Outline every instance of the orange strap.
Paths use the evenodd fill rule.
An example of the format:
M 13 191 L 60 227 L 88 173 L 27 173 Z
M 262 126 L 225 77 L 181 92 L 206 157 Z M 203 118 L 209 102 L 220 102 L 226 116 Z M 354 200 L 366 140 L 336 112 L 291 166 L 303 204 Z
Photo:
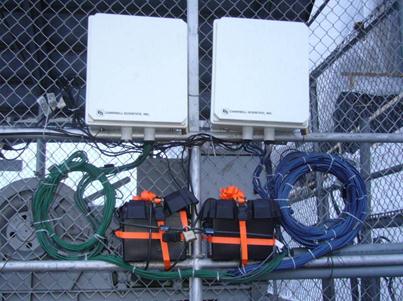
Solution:
M 245 206 L 246 200 L 244 192 L 239 189 L 238 187 L 234 186 L 229 186 L 220 190 L 220 199 L 227 200 L 232 200 L 237 201 L 238 205 Z M 239 223 L 240 238 L 241 258 L 242 265 L 246 265 L 248 261 L 248 242 L 246 224 L 246 220 L 240 220 Z
M 165 269 L 168 270 L 169 270 L 171 266 L 170 259 L 169 251 L 168 247 L 168 243 L 163 240 L 163 231 L 161 230 L 159 230 L 160 238 L 159 236 L 162 253 L 162 256 L 164 264 Z M 166 222 L 162 221 L 158 221 L 157 223 L 159 227 L 164 226 Z
M 211 236 L 205 236 L 204 239 L 211 243 L 222 244 L 230 244 L 237 245 L 241 244 L 241 239 L 238 237 L 231 237 Z M 247 241 L 247 245 L 262 246 L 274 246 L 275 244 L 275 239 L 252 238 L 251 238 L 247 238 L 246 243 Z
M 151 233 L 151 239 L 157 239 L 159 240 L 161 236 L 161 233 L 157 232 L 159 233 L 137 232 L 129 232 L 123 231 L 117 230 L 119 231 L 115 231 L 115 235 L 119 238 L 124 239 L 149 239 Z
M 188 219 L 187 215 L 186 210 L 183 210 L 179 211 L 180 218 L 182 226 L 185 229 L 183 230 L 187 230 L 189 228 L 188 223 Z
M 240 222 L 239 220 L 240 238 L 241 255 L 241 259 L 242 265 L 246 265 L 248 261 L 248 247 L 247 238 L 246 221 L 242 220 Z

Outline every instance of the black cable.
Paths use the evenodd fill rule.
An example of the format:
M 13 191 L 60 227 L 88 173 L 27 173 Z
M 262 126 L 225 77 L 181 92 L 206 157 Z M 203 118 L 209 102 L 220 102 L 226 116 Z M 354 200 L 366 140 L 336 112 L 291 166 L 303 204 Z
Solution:
M 165 151 L 161 152 L 165 157 L 164 158 L 166 162 L 168 172 L 171 178 L 179 190 L 183 188 L 179 183 L 176 178 L 176 177 L 173 173 L 172 168 L 171 170 L 170 159 L 168 157 L 167 153 Z
M 146 270 L 148 269 L 150 260 L 151 260 L 151 253 L 152 235 L 152 230 L 149 226 L 149 232 L 148 230 L 149 236 L 148 234 L 147 252 L 147 257 L 146 264 L 144 268 Z M 149 212 L 148 225 L 151 226 L 152 220 L 152 208 L 153 207 L 149 206 Z

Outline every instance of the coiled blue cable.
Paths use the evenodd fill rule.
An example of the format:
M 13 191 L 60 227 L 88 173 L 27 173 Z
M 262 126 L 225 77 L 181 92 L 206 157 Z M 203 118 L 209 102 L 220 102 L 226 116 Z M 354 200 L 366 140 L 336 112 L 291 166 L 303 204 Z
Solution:
M 356 237 L 362 226 L 367 213 L 367 197 L 365 184 L 361 176 L 354 166 L 339 156 L 325 153 L 307 153 L 294 151 L 287 154 L 280 162 L 277 167 L 274 175 L 266 175 L 266 182 L 263 186 L 260 180 L 260 174 L 269 165 L 270 157 L 266 155 L 261 157 L 261 161 L 255 170 L 253 180 L 254 190 L 263 198 L 273 198 L 279 206 L 281 214 L 281 223 L 286 232 L 296 241 L 309 248 L 305 253 L 282 261 L 277 270 L 295 269 L 304 265 L 308 262 L 347 245 Z M 311 171 L 317 171 L 334 175 L 343 185 L 346 192 L 345 207 L 339 218 L 330 225 L 307 226 L 294 219 L 289 200 L 289 194 L 293 187 L 300 178 Z M 251 264 L 244 268 L 246 272 L 256 269 L 258 265 Z

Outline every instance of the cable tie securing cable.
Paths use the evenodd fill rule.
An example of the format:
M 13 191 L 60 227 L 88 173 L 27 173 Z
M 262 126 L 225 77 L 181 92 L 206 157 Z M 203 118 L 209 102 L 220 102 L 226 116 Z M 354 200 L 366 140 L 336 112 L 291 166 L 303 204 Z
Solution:
M 329 173 L 333 165 L 334 161 L 334 157 L 332 155 L 328 154 L 331 159 L 331 162 L 326 172 L 327 173 Z
M 331 251 L 333 251 L 333 248 L 330 242 L 328 241 L 325 242 L 329 245 Z
M 62 219 L 62 217 L 57 217 L 57 218 L 45 220 L 34 222 L 32 223 L 33 225 L 42 224 L 42 223 L 54 221 Z
M 88 259 L 88 253 L 85 253 L 84 256 L 84 260 L 87 261 Z
M 284 184 L 287 185 L 292 189 L 294 188 L 294 185 L 291 184 L 287 182 L 287 183 Z
M 290 258 L 293 263 L 293 264 L 294 267 L 292 268 L 296 269 L 297 268 L 296 263 L 294 257 L 290 257 Z
M 281 206 L 279 209 L 281 210 L 282 209 L 289 209 L 292 207 L 289 205 L 285 206 Z
M 316 257 L 312 251 L 311 249 L 308 249 L 309 254 L 310 253 L 314 260 L 315 258 L 316 260 Z
M 217 272 L 217 276 L 216 277 L 217 281 L 220 281 L 220 275 L 218 271 Z
M 132 268 L 132 274 L 134 274 L 137 267 L 133 265 Z
M 38 229 L 35 231 L 36 233 L 41 232 L 46 232 L 49 236 L 49 231 L 46 229 L 40 228 L 42 229 Z
M 347 180 L 350 181 L 356 177 L 355 173 L 354 175 L 353 175 Z
M 69 165 L 66 164 L 66 160 L 65 162 L 64 160 L 63 165 L 67 171 L 68 172 L 71 170 L 69 166 Z
M 102 236 L 97 233 L 96 232 L 93 236 L 98 240 L 100 241 L 105 240 L 105 237 Z
M 335 230 L 332 228 L 333 229 L 329 229 L 334 233 L 334 239 L 337 238 L 337 234 Z
M 243 273 L 243 275 L 247 274 L 247 272 L 244 265 L 242 265 L 242 268 L 241 266 Z
M 343 213 L 351 217 L 361 223 L 364 224 L 364 221 L 363 221 L 354 215 L 347 211 L 344 211 Z
M 178 268 L 178 274 L 180 279 L 182 279 L 182 276 L 180 268 Z
M 194 278 L 195 273 L 195 269 L 193 267 L 192 269 L 192 278 Z
M 100 181 L 100 178 L 106 175 L 102 172 L 100 172 L 95 179 L 96 180 Z
M 307 162 L 305 157 L 302 157 L 304 161 L 304 162 L 308 167 L 311 173 L 312 171 L 313 173 L 313 170 L 308 162 Z
M 49 186 L 53 187 L 51 186 L 57 186 L 57 184 L 56 183 L 42 182 L 41 185 Z
M 289 199 L 287 198 L 277 198 L 273 200 L 277 201 L 289 201 Z
M 63 174 L 64 172 L 60 169 L 58 165 L 54 165 L 54 168 L 59 172 L 57 173 Z

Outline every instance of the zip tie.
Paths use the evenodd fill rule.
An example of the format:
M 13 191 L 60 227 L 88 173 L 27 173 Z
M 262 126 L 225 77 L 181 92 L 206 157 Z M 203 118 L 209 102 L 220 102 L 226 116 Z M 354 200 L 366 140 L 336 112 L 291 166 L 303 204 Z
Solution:
M 354 219 L 355 219 L 359 222 L 363 224 L 365 223 L 360 219 L 354 215 L 349 212 L 345 211 L 343 213 L 353 218 Z
M 195 273 L 195 269 L 193 267 L 192 269 L 192 278 L 194 278 Z
M 54 221 L 62 219 L 62 217 L 57 217 L 57 218 L 45 220 L 34 222 L 32 223 L 33 225 L 42 224 L 42 223 Z
M 100 173 L 99 173 L 95 179 L 95 180 L 99 180 L 100 178 L 100 177 L 104 176 L 104 173 L 102 172 Z
M 348 180 L 349 181 L 355 178 L 357 176 L 355 174 L 351 176 Z
M 70 168 L 66 163 L 66 160 L 65 162 L 64 160 L 63 165 L 67 171 L 68 173 L 71 169 Z
M 178 268 L 178 270 L 179 278 L 182 279 L 182 276 L 180 268 Z
M 328 241 L 325 242 L 329 245 L 331 251 L 333 251 L 333 248 L 330 242 Z
M 277 201 L 289 201 L 289 199 L 287 198 L 277 198 L 273 200 Z
M 60 169 L 58 165 L 54 165 L 54 168 L 56 168 L 58 172 L 58 173 L 63 174 L 64 172 Z
M 220 281 L 220 275 L 218 271 L 217 272 L 216 280 L 219 281 Z
M 132 268 L 132 274 L 134 274 L 137 267 L 133 265 Z
M 98 240 L 105 240 L 105 237 L 102 236 L 97 233 L 96 232 L 93 236 Z
M 368 197 L 367 196 L 366 194 L 364 195 L 362 195 L 362 196 L 358 198 L 358 200 L 362 200 Z
M 286 206 L 282 206 L 279 208 L 280 210 L 283 209 L 288 209 L 292 207 L 289 205 Z
M 333 165 L 334 161 L 334 157 L 332 155 L 328 154 L 331 159 L 331 162 L 326 172 L 327 173 L 329 173 Z
M 281 176 L 282 181 L 284 177 L 283 174 L 279 173 L 275 174 Z
M 57 186 L 57 184 L 56 183 L 42 182 L 41 185 L 50 186 Z
M 334 240 L 337 236 L 337 234 L 333 228 L 331 229 L 330 229 L 334 234 L 334 238 L 333 238 Z
M 87 261 L 88 259 L 88 253 L 85 253 L 84 256 L 84 260 Z
M 297 268 L 296 263 L 294 257 L 290 257 L 290 258 L 293 263 L 294 269 L 296 269 Z
M 311 249 L 308 249 L 309 254 L 310 253 L 314 260 L 315 258 L 316 260 L 316 257 L 312 251 Z
M 247 274 L 246 270 L 244 265 L 242 265 L 242 267 L 243 275 Z
M 51 238 L 55 235 L 55 233 L 49 234 L 49 231 L 46 229 L 39 229 L 34 232 L 46 232 L 50 239 Z
M 284 184 L 287 185 L 292 189 L 294 188 L 294 185 L 291 184 L 287 182 L 287 183 Z
M 308 167 L 311 173 L 312 171 L 313 173 L 313 170 L 310 165 L 309 162 L 308 164 L 305 157 L 302 157 L 304 161 L 304 162 Z

